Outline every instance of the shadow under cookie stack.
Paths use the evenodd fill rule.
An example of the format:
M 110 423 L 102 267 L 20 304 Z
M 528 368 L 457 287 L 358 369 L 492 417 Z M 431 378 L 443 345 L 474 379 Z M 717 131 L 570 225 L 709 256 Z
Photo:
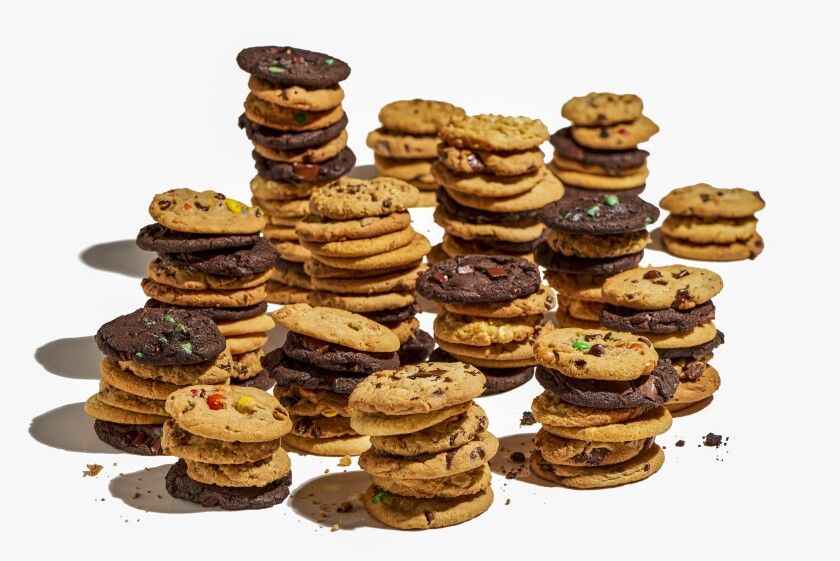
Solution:
M 658 471 L 664 462 L 664 452 L 654 441 L 655 437 L 667 431 L 673 420 L 665 405 L 672 397 L 677 386 L 677 375 L 668 360 L 660 360 L 650 341 L 629 333 L 571 328 L 562 328 L 538 337 L 534 346 L 538 364 L 536 377 L 546 390 L 532 402 L 532 414 L 542 426 L 535 438 L 530 463 L 532 473 L 542 479 L 572 488 L 587 489 L 611 487 L 646 479 Z
M 439 160 L 432 165 L 432 172 L 441 187 L 438 192 L 439 205 L 434 214 L 434 221 L 445 230 L 441 248 L 450 257 L 468 254 L 509 255 L 532 259 L 533 250 L 544 238 L 544 226 L 537 220 L 536 211 L 563 196 L 563 185 L 547 170 L 543 161 L 544 155 L 539 146 L 548 139 L 548 130 L 541 121 L 523 117 L 508 117 L 496 115 L 455 116 L 439 132 L 442 143 L 438 148 Z
M 252 386 L 267 390 L 273 384 L 260 364 L 268 331 L 274 328 L 274 324 L 266 314 L 266 285 L 271 277 L 276 253 L 268 242 L 259 235 L 266 223 L 260 208 L 248 206 L 214 191 L 195 192 L 189 189 L 176 189 L 155 195 L 148 211 L 156 223 L 145 227 L 139 232 L 136 242 L 141 249 L 157 252 L 157 258 L 150 262 L 147 271 L 148 276 L 141 281 L 142 290 L 150 298 L 145 307 L 189 309 L 210 317 L 224 336 L 233 357 L 233 364 L 230 372 L 231 384 Z
M 436 160 L 438 140 L 437 135 L 440 130 L 449 120 L 452 115 L 465 115 L 464 109 L 446 102 L 430 100 L 415 99 L 394 101 L 384 106 L 380 111 L 378 117 L 382 126 L 368 134 L 367 144 L 374 152 L 374 159 L 377 175 L 403 180 L 417 187 L 420 193 L 416 207 L 432 207 L 436 205 L 436 193 L 438 184 L 431 172 L 432 165 Z
M 241 69 L 250 74 L 244 114 L 239 118 L 239 124 L 254 145 L 253 156 L 257 174 L 251 181 L 252 203 L 264 210 L 268 223 L 263 233 L 278 252 L 274 273 L 267 289 L 269 302 L 277 304 L 304 302 L 312 284 L 302 267 L 309 253 L 298 243 L 294 226 L 307 212 L 308 198 L 313 190 L 349 173 L 355 165 L 356 157 L 347 144 L 347 117 L 341 105 L 345 93 L 338 83 L 349 77 L 350 68 L 345 62 L 325 54 L 289 47 L 247 47 L 238 54 L 237 62 Z
M 359 433 L 370 436 L 372 447 L 359 457 L 359 466 L 372 477 L 373 483 L 361 497 L 364 507 L 372 517 L 385 525 L 400 529 L 429 529 L 455 525 L 480 515 L 490 507 L 494 497 L 491 486 L 491 471 L 488 463 L 499 450 L 499 440 L 487 430 L 488 420 L 482 408 L 472 400 L 483 392 L 484 378 L 480 371 L 462 363 L 444 363 L 430 362 L 404 367 L 397 371 L 377 371 L 359 384 L 350 396 L 351 424 Z

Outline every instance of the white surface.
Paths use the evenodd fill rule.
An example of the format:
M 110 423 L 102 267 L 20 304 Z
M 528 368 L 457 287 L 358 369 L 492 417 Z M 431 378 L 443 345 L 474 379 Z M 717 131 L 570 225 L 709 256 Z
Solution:
M 130 3 L 38 2 L 4 4 L 0 27 L 3 85 L 0 91 L 0 183 L 3 187 L 5 393 L 3 401 L 3 549 L 45 556 L 220 558 L 303 556 L 324 559 L 392 556 L 429 558 L 464 551 L 472 557 L 651 558 L 837 559 L 836 388 L 837 249 L 833 241 L 837 193 L 836 20 L 812 3 L 706 3 L 678 8 L 678 3 L 605 2 L 568 4 L 423 2 L 362 9 L 357 2 L 313 3 Z M 97 440 L 80 404 L 97 389 L 99 355 L 91 339 L 100 324 L 143 305 L 138 279 L 149 256 L 133 249 L 132 237 L 150 219 L 145 210 L 154 194 L 171 187 L 211 188 L 245 199 L 253 171 L 248 142 L 236 125 L 248 78 L 234 63 L 240 48 L 262 44 L 288 44 L 330 53 L 354 68 L 345 86 L 351 144 L 363 165 L 373 160 L 363 141 L 381 105 L 396 98 L 424 97 L 451 100 L 473 113 L 489 112 L 540 117 L 552 131 L 565 125 L 559 110 L 565 99 L 597 89 L 639 93 L 662 132 L 649 143 L 651 176 L 645 198 L 655 203 L 671 188 L 701 181 L 760 189 L 769 206 L 758 215 L 767 250 L 756 261 L 708 265 L 725 279 L 716 322 L 728 338 L 713 360 L 724 382 L 711 407 L 681 419 L 659 441 L 667 447 L 663 471 L 641 484 L 584 493 L 495 475 L 496 501 L 486 515 L 455 528 L 413 534 L 382 529 L 360 510 L 319 521 L 313 500 L 336 502 L 364 489 L 367 479 L 354 465 L 345 475 L 335 459 L 293 456 L 294 498 L 270 510 L 242 512 L 208 511 L 168 499 L 161 483 L 170 458 L 143 458 L 114 453 Z M 518 427 L 518 419 L 540 388 L 534 382 L 509 394 L 482 400 L 495 434 L 514 447 L 536 429 Z M 728 447 L 717 449 L 696 446 L 709 430 L 729 437 Z M 416 214 L 418 229 L 440 237 L 426 212 Z M 89 462 L 106 466 L 98 478 L 81 477 Z M 645 260 L 659 264 L 674 260 L 651 250 Z M 328 527 L 338 520 L 343 530 L 331 534 Z

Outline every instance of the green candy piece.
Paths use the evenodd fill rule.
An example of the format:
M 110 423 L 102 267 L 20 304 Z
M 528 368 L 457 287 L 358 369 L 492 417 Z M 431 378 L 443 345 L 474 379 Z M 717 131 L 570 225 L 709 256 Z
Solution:
M 599 211 L 600 211 L 600 207 L 599 205 L 595 205 L 586 211 L 586 214 L 590 216 L 591 217 L 595 217 L 597 216 Z
M 145 355 L 141 352 L 136 352 L 134 357 L 141 358 Z
M 184 325 L 180 323 L 178 323 L 175 328 L 175 332 L 178 333 L 186 333 L 186 329 Z
M 645 220 L 645 224 L 648 225 L 652 223 L 652 219 L 650 217 L 646 217 Z
M 272 66 L 267 69 L 270 73 L 275 74 L 284 73 L 285 69 L 280 67 L 274 66 Z
M 325 59 L 324 63 L 327 65 L 331 65 L 334 64 L 334 59 L 330 58 L 326 59 Z
M 174 323 L 174 320 L 171 315 L 166 315 L 164 319 L 165 322 Z
M 616 333 L 609 331 L 605 337 L 606 340 L 611 341 L 616 340 L 617 338 Z
M 390 492 L 384 491 L 379 491 L 373 496 L 371 500 L 372 504 L 377 504 L 379 501 L 389 497 L 392 495 Z
M 573 343 L 573 347 L 577 350 L 582 351 L 589 350 L 591 345 L 587 342 L 583 341 L 576 341 Z
M 179 346 L 184 350 L 184 351 L 190 354 L 192 354 L 192 348 L 191 343 L 184 343 Z
M 617 205 L 619 201 L 619 198 L 615 195 L 605 195 L 604 200 L 605 204 L 611 207 Z
M 572 215 L 572 213 L 571 212 L 567 212 L 563 217 L 563 219 L 564 221 L 569 219 Z
M 305 123 L 308 119 L 308 113 L 304 111 L 300 111 L 294 115 L 294 120 L 298 123 Z

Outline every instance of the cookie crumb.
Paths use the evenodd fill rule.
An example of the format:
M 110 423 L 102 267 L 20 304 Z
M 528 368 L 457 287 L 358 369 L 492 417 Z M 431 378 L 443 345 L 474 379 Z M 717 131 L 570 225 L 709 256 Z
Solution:
M 520 426 L 530 426 L 536 424 L 536 419 L 531 411 L 524 411 L 520 420 Z
M 524 453 L 518 451 L 511 454 L 510 458 L 512 461 L 521 463 L 525 461 L 526 459 Z
M 330 471 L 329 469 L 325 469 L 324 474 L 328 474 Z
M 716 447 L 716 448 L 720 446 L 723 440 L 722 436 L 710 432 L 704 437 L 703 444 L 710 447 L 712 446 Z
M 330 531 L 333 532 L 337 531 L 340 529 L 340 525 L 337 523 L 333 525 L 332 526 Z
M 511 501 L 509 498 L 507 499 L 506 500 L 504 504 L 506 505 L 509 505 Z
M 352 511 L 354 507 L 353 507 L 352 503 L 346 501 L 341 503 L 340 503 L 336 509 L 337 513 L 346 513 Z
M 518 475 L 514 472 L 512 471 L 505 474 L 505 478 L 508 479 L 515 479 L 517 476 Z
M 104 466 L 97 464 L 86 464 L 88 469 L 83 472 L 83 477 L 91 476 L 92 477 L 97 476 L 102 470 Z
M 338 466 L 345 467 L 350 466 L 351 464 L 351 459 L 349 455 L 346 455 L 339 459 Z
M 677 441 L 676 440 L 675 446 L 678 447 L 684 447 L 685 445 L 685 441 L 681 439 Z
M 134 500 L 138 499 L 141 495 L 141 493 L 137 492 L 136 492 L 132 494 L 130 498 Z

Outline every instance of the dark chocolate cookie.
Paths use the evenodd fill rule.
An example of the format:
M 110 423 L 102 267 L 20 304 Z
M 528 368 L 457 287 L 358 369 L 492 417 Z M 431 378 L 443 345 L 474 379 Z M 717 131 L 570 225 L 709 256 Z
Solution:
M 262 369 L 257 376 L 246 380 L 238 380 L 230 379 L 230 385 L 234 386 L 253 387 L 268 391 L 275 385 L 275 380 L 271 377 L 266 369 Z
M 540 214 L 540 218 L 548 227 L 562 232 L 600 235 L 626 233 L 643 230 L 649 225 L 657 221 L 660 213 L 659 208 L 634 195 L 615 194 L 572 198 L 563 198 L 545 206 Z
M 423 308 L 416 302 L 404 307 L 370 312 L 360 312 L 358 314 L 378 323 L 383 323 L 400 322 L 410 319 L 420 313 Z
M 475 367 L 484 374 L 486 379 L 485 388 L 482 396 L 494 395 L 508 391 L 524 384 L 530 380 L 534 375 L 534 366 L 526 366 L 526 367 L 498 369 L 481 367 Z M 436 348 L 429 357 L 429 362 L 459 362 L 443 349 Z
M 467 248 L 474 248 L 476 253 L 482 253 L 488 251 L 503 254 L 521 254 L 532 253 L 547 237 L 549 231 L 545 230 L 537 239 L 527 242 L 512 242 L 506 241 L 490 236 L 481 236 L 477 237 L 473 240 L 467 240 L 448 234 L 460 245 Z
M 321 129 L 297 132 L 276 130 L 251 121 L 244 113 L 239 118 L 238 127 L 244 130 L 248 139 L 257 144 L 279 150 L 290 150 L 320 145 L 336 138 L 348 125 L 348 118 L 345 113 L 337 122 Z
M 292 183 L 307 182 L 321 182 L 336 179 L 350 172 L 354 167 L 356 160 L 355 154 L 349 147 L 345 147 L 335 157 L 319 163 L 290 163 L 266 159 L 254 150 L 252 154 L 258 174 L 262 178 L 278 182 Z
M 502 301 L 525 297 L 537 291 L 540 286 L 540 274 L 537 266 L 522 258 L 506 256 L 460 255 L 437 263 L 419 275 L 416 285 L 417 292 L 429 300 L 447 303 L 473 303 Z
M 281 349 L 276 349 L 262 357 L 263 365 L 277 384 L 282 385 L 296 386 L 316 390 L 327 390 L 343 395 L 349 395 L 360 381 L 365 378 L 366 373 L 352 373 L 326 369 L 292 359 L 286 355 Z
M 566 127 L 557 131 L 550 137 L 550 141 L 556 152 L 562 157 L 582 163 L 602 166 L 609 175 L 618 175 L 621 170 L 638 167 L 645 163 L 649 153 L 644 150 L 636 148 L 621 150 L 599 150 L 585 147 L 575 142 L 571 136 L 571 127 Z
M 671 308 L 653 311 L 642 311 L 605 304 L 602 309 L 600 317 L 600 324 L 606 328 L 621 331 L 637 333 L 652 333 L 663 334 L 689 331 L 695 327 L 715 319 L 715 307 L 711 300 L 688 310 L 679 310 Z
M 311 87 L 324 87 L 336 84 L 349 76 L 351 69 L 344 61 L 322 53 L 291 47 L 267 46 L 245 48 L 238 53 L 236 60 L 241 69 L 257 77 L 275 84 Z
M 263 487 L 225 487 L 197 482 L 187 475 L 187 465 L 184 459 L 179 459 L 168 471 L 165 477 L 165 486 L 168 493 L 173 497 L 200 504 L 205 507 L 218 507 L 225 510 L 260 509 L 274 506 L 284 501 L 289 494 L 289 486 L 292 481 L 292 473 Z
M 401 366 L 411 364 L 415 364 L 426 361 L 435 346 L 434 338 L 428 333 L 422 330 L 418 330 L 413 337 L 404 343 L 397 352 Z
M 171 253 L 209 251 L 253 246 L 260 238 L 260 234 L 226 235 L 211 235 L 176 232 L 160 224 L 154 223 L 142 228 L 137 235 L 136 242 L 139 248 L 147 251 Z
M 476 224 L 507 224 L 519 222 L 526 219 L 539 217 L 540 208 L 513 213 L 500 213 L 487 211 L 464 206 L 457 203 L 446 191 L 443 187 L 439 187 L 436 193 L 437 199 L 440 205 L 447 213 L 461 221 Z
M 199 363 L 215 358 L 225 349 L 226 342 L 225 338 L 210 318 L 194 311 L 171 309 L 141 308 L 129 314 L 118 317 L 100 327 L 95 336 L 95 342 L 102 353 L 116 361 L 133 361 L 139 364 L 170 365 L 182 365 Z
M 641 195 L 645 189 L 645 185 L 640 186 L 627 189 L 615 190 L 602 190 L 579 187 L 572 185 L 564 181 L 564 193 L 563 198 L 567 199 L 593 196 L 602 197 L 611 194 L 620 196 L 623 195 L 627 196 L 632 195 Z
M 194 271 L 223 276 L 244 276 L 263 273 L 273 267 L 278 255 L 276 250 L 266 239 L 260 238 L 253 246 L 212 251 L 202 251 L 186 253 L 159 253 L 159 258 L 164 262 L 174 266 Z
M 161 444 L 162 425 L 139 425 L 115 423 L 96 419 L 94 423 L 94 429 L 97 436 L 100 440 L 116 449 L 133 454 L 147 456 L 164 455 Z
M 672 399 L 679 383 L 679 377 L 670 360 L 660 358 L 651 373 L 629 381 L 617 381 L 570 378 L 555 370 L 538 365 L 536 369 L 537 381 L 546 389 L 557 395 L 561 400 L 572 405 L 600 409 L 622 409 L 643 407 L 648 408 L 657 407 Z
M 217 322 L 220 321 L 231 321 L 251 318 L 264 314 L 267 310 L 267 302 L 263 302 L 249 306 L 243 307 L 216 308 L 194 307 L 180 306 L 169 304 L 153 299 L 149 299 L 144 305 L 145 308 L 187 310 L 202 314 Z
M 278 256 L 275 261 L 274 266 L 276 269 L 285 270 L 305 274 L 304 263 L 300 262 L 295 262 L 283 259 Z
M 695 358 L 704 356 L 714 351 L 715 348 L 724 343 L 724 334 L 719 329 L 714 338 L 710 341 L 706 343 L 692 347 L 674 348 L 667 349 L 663 348 L 657 348 L 656 350 L 660 359 L 664 359 Z
M 297 361 L 331 370 L 367 374 L 381 370 L 391 370 L 399 367 L 399 359 L 396 352 L 366 352 L 335 344 L 290 331 L 282 348 L 285 355 Z
M 627 270 L 632 269 L 638 265 L 645 251 L 640 251 L 633 254 L 613 258 L 593 259 L 566 256 L 551 249 L 548 244 L 544 243 L 535 248 L 534 255 L 536 263 L 552 271 L 558 271 L 570 274 L 595 275 L 612 275 Z

